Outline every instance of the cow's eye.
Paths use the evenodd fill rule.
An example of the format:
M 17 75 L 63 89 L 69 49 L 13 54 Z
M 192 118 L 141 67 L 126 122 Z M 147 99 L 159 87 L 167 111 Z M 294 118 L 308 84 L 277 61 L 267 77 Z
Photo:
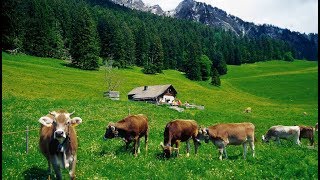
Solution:
M 70 124 L 69 120 L 67 123 L 66 121 L 66 125 L 70 125 Z

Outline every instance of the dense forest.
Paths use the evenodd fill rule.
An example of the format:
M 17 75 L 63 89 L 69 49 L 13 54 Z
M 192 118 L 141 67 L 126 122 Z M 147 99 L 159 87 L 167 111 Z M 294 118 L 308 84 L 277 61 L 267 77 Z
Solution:
M 20 52 L 41 57 L 51 57 L 70 60 L 73 65 L 82 69 L 96 69 L 106 61 L 112 60 L 114 66 L 121 68 L 136 66 L 143 67 L 143 72 L 151 74 L 158 73 L 165 69 L 175 69 L 185 72 L 188 78 L 194 80 L 208 80 L 212 76 L 227 74 L 227 64 L 237 65 L 275 59 L 284 59 L 285 54 L 294 55 L 293 49 L 284 41 L 272 39 L 262 35 L 257 38 L 239 37 L 230 32 L 217 28 L 213 28 L 199 23 L 167 17 L 159 16 L 126 8 L 112 3 L 106 0 L 90 0 L 84 1 L 76 0 L 6 0 L 2 2 L 2 41 L 3 49 L 16 49 Z

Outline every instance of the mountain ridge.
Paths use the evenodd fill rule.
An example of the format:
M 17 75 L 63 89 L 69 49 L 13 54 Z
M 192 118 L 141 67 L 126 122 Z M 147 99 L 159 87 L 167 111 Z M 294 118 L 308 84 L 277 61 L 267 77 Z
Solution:
M 247 36 L 251 38 L 257 38 L 264 35 L 274 39 L 278 39 L 283 40 L 287 42 L 295 49 L 296 53 L 296 58 L 314 60 L 318 60 L 318 34 L 314 33 L 309 33 L 309 34 L 293 31 L 286 28 L 281 28 L 270 24 L 266 24 L 258 25 L 252 22 L 247 22 L 236 16 L 227 13 L 223 10 L 205 3 L 194 1 L 196 0 L 183 0 L 174 10 L 168 11 L 163 11 L 159 5 L 148 6 L 143 3 L 142 0 L 110 0 L 114 3 L 119 4 L 125 6 L 129 8 L 152 13 L 161 16 L 166 16 L 173 17 L 178 19 L 182 19 L 194 21 L 213 27 L 219 27 L 225 29 L 223 30 L 231 31 L 238 36 Z M 144 6 L 136 6 L 139 4 Z

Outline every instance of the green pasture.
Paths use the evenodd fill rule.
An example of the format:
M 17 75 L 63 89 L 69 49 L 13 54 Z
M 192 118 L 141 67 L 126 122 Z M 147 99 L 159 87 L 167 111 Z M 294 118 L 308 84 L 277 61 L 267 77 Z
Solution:
M 262 62 L 237 66 L 228 66 L 228 74 L 221 77 L 221 87 L 215 87 L 206 82 L 189 81 L 181 72 L 166 69 L 162 74 L 152 75 L 146 75 L 141 72 L 141 68 L 115 69 L 113 73 L 119 77 L 121 84 L 118 89 L 120 93 L 120 101 L 113 101 L 103 97 L 103 92 L 106 91 L 105 72 L 103 66 L 97 71 L 86 71 L 69 67 L 67 62 L 55 59 L 34 57 L 25 55 L 10 55 L 2 52 L 2 179 L 46 179 L 47 162 L 40 152 L 38 146 L 40 125 L 38 119 L 52 110 L 63 109 L 70 111 L 76 110 L 75 115 L 83 119 L 83 123 L 76 127 L 79 144 L 76 175 L 78 179 L 318 179 L 318 132 L 316 132 L 315 147 L 309 147 L 307 140 L 303 139 L 301 147 L 283 139 L 281 146 L 273 142 L 267 144 L 261 143 L 261 137 L 272 125 L 294 125 L 298 124 L 314 126 L 318 119 L 318 63 L 299 60 L 293 62 L 275 61 Z M 186 157 L 185 148 L 185 143 L 181 143 L 180 156 L 176 158 L 166 159 L 162 157 L 160 143 L 163 139 L 163 131 L 167 121 L 178 119 L 194 119 L 202 126 L 209 126 L 217 123 L 234 122 L 252 122 L 256 127 L 256 157 L 252 158 L 250 149 L 246 160 L 242 158 L 243 146 L 227 146 L 229 159 L 218 161 L 218 150 L 211 144 L 202 143 L 199 149 L 199 153 L 195 156 L 192 142 L 190 157 Z M 127 116 L 129 112 L 133 114 L 145 113 L 148 117 L 150 130 L 148 153 L 144 149 L 144 138 L 141 143 L 141 154 L 135 158 L 130 151 L 125 151 L 123 142 L 119 139 L 104 141 L 103 137 L 107 123 L 111 121 L 115 122 Z M 176 97 L 183 102 L 188 101 L 195 104 L 205 106 L 205 110 L 187 109 L 183 112 L 178 112 L 167 107 L 139 102 L 127 101 L 127 93 L 136 86 L 153 85 L 158 84 L 172 84 L 178 93 Z M 25 130 L 27 126 L 31 129 L 29 133 L 29 151 L 26 155 Z M 62 170 L 63 178 L 68 180 L 68 170 Z M 252 114 L 243 112 L 246 107 L 252 107 Z

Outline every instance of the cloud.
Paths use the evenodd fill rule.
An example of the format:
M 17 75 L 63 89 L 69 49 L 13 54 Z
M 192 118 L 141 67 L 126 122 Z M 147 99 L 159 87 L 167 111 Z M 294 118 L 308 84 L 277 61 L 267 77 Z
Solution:
M 244 20 L 244 21 L 253 22 L 257 24 L 271 24 L 277 26 L 281 28 L 287 28 L 293 31 L 305 32 L 308 33 L 312 32 L 314 33 L 318 33 L 318 0 L 197 0 L 197 1 L 206 3 L 219 8 L 225 11 L 229 14 L 234 15 Z M 142 0 L 147 4 L 152 4 L 150 5 L 158 4 L 165 10 L 171 10 L 175 8 L 182 0 Z

